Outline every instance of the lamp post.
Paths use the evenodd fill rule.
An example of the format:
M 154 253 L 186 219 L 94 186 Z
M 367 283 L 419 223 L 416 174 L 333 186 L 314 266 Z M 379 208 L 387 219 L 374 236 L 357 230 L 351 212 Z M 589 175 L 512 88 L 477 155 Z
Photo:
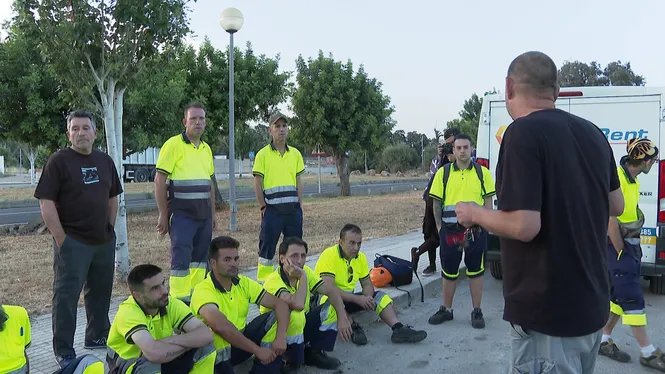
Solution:
M 227 8 L 221 13 L 220 20 L 220 24 L 223 29 L 230 34 L 229 55 L 229 199 L 230 211 L 229 230 L 233 232 L 237 231 L 237 224 L 236 217 L 237 209 L 235 189 L 235 134 L 234 111 L 234 33 L 240 30 L 244 22 L 243 14 L 237 8 Z

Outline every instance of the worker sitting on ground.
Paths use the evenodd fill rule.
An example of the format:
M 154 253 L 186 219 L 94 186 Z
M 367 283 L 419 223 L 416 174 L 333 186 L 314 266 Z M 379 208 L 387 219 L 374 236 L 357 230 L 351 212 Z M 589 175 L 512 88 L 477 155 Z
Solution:
M 282 356 L 287 349 L 287 344 L 301 343 L 302 339 L 295 341 L 287 335 L 290 314 L 287 304 L 283 301 L 266 292 L 259 283 L 238 273 L 239 257 L 239 241 L 227 236 L 221 236 L 212 240 L 209 247 L 209 263 L 211 271 L 194 289 L 190 305 L 193 313 L 207 324 L 214 333 L 214 342 L 217 352 L 216 374 L 234 374 L 233 367 L 248 360 L 251 356 L 255 356 L 251 374 L 279 374 L 281 368 Z M 263 314 L 246 324 L 250 303 L 270 308 L 275 312 Z
M 362 239 L 362 232 L 358 226 L 351 224 L 347 224 L 341 229 L 339 243 L 326 249 L 321 253 L 315 267 L 316 273 L 327 283 L 333 284 L 342 291 L 341 295 L 344 302 L 347 315 L 362 310 L 375 310 L 381 319 L 393 330 L 391 338 L 392 343 L 414 343 L 422 341 L 427 337 L 427 333 L 402 324 L 397 318 L 392 299 L 382 291 L 375 291 L 369 276 L 369 265 L 365 256 L 360 250 Z M 352 341 L 358 345 L 367 345 L 367 339 L 362 327 L 349 316 L 352 323 Z M 362 293 L 354 293 L 355 287 L 359 280 L 362 287 Z
M 287 336 L 302 336 L 304 339 L 298 350 L 294 348 L 292 353 L 287 350 L 288 362 L 288 367 L 297 370 L 303 361 L 307 365 L 329 370 L 337 369 L 341 363 L 337 358 L 329 357 L 325 351 L 333 351 L 339 329 L 343 341 L 348 341 L 351 336 L 351 327 L 344 309 L 344 304 L 339 291 L 331 282 L 326 283 L 309 267 L 305 265 L 308 248 L 307 243 L 298 237 L 288 237 L 283 240 L 279 247 L 279 268 L 268 276 L 264 284 L 266 291 L 278 297 L 287 303 L 292 311 Z M 312 307 L 310 301 L 313 293 L 325 295 L 318 306 Z M 269 308 L 261 307 L 261 313 L 271 312 Z
M 185 303 L 177 298 L 170 296 L 162 269 L 152 264 L 143 264 L 135 267 L 130 271 L 127 281 L 131 292 L 130 296 L 120 304 L 109 333 L 108 342 L 107 362 L 111 373 L 124 374 L 213 373 L 216 355 L 213 343 L 213 334 L 201 321 L 194 317 Z

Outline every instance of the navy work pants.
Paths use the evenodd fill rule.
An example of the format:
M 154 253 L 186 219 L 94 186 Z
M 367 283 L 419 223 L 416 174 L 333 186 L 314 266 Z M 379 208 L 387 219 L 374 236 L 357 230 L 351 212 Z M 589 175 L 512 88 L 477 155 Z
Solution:
M 259 262 L 257 272 L 257 280 L 262 283 L 274 269 L 274 257 L 277 244 L 282 233 L 285 238 L 292 236 L 302 238 L 303 232 L 303 214 L 299 203 L 292 212 L 284 213 L 279 211 L 273 207 L 267 206 L 264 213 L 261 224 L 261 229 L 259 237 Z
M 169 231 L 171 242 L 171 257 L 170 290 L 171 295 L 188 303 L 194 286 L 204 280 L 207 268 L 208 249 L 212 238 L 212 218 L 200 220 L 191 218 L 181 212 L 175 212 L 171 214 Z

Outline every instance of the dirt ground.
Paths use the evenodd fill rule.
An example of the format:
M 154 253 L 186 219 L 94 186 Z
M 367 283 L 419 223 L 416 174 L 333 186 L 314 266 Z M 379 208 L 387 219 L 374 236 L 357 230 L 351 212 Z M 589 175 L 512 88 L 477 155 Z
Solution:
M 34 188 L 30 187 L 12 187 L 4 188 L 0 187 L 0 201 L 30 200 L 34 198 Z M 381 182 L 401 180 L 406 178 L 393 176 L 384 177 L 379 174 L 374 176 L 358 175 L 350 175 L 350 183 L 377 182 Z M 154 193 L 154 183 L 125 183 L 124 186 L 126 194 L 137 193 Z M 236 187 L 253 187 L 253 179 L 249 174 L 242 178 L 236 179 Z M 303 176 L 303 180 L 306 185 L 318 185 L 318 176 L 309 174 Z M 339 183 L 339 178 L 335 175 L 322 175 L 322 183 Z M 424 173 L 410 173 L 405 175 L 410 178 L 426 177 Z M 224 189 L 228 188 L 228 180 L 220 180 L 218 183 L 220 189 Z M 1 184 L 3 179 L 0 179 Z
M 355 223 L 362 228 L 364 241 L 372 238 L 403 234 L 421 228 L 424 204 L 421 198 L 422 191 L 368 197 L 364 196 L 328 199 L 323 198 L 307 200 L 303 203 L 304 219 L 304 239 L 309 243 L 310 253 L 317 253 L 336 242 L 341 228 L 345 223 Z M 0 237 L 0 303 L 21 305 L 27 308 L 31 316 L 50 312 L 53 275 L 53 258 L 52 239 L 48 234 L 7 237 Z M 130 258 L 133 265 L 149 262 L 159 265 L 168 272 L 170 255 L 168 236 L 160 237 L 156 232 L 157 212 L 130 214 L 128 220 Z M 231 235 L 240 241 L 242 269 L 256 266 L 260 224 L 259 213 L 256 204 L 241 204 L 238 210 L 237 221 L 240 231 Z M 228 235 L 228 211 L 218 212 L 218 227 L 214 235 Z M 116 284 L 113 295 L 127 295 L 126 285 Z

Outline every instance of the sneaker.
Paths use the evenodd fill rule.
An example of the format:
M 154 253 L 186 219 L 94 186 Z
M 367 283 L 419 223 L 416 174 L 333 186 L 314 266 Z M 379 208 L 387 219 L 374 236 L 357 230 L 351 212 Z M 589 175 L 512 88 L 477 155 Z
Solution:
M 55 359 L 58 366 L 62 369 L 66 367 L 72 362 L 76 360 L 76 356 L 74 355 L 64 355 L 60 356 L 56 356 Z
M 453 310 L 448 310 L 445 306 L 441 306 L 439 310 L 433 315 L 429 318 L 428 322 L 433 325 L 437 325 L 447 321 L 449 321 L 453 320 Z
M 474 309 L 471 314 L 471 323 L 473 328 L 475 328 L 480 329 L 485 328 L 485 322 L 482 311 L 480 308 L 474 308 Z
M 351 339 L 354 344 L 359 345 L 366 345 L 367 343 L 367 338 L 362 327 L 356 322 L 354 321 L 351 326 L 352 328 L 352 335 Z
M 621 351 L 613 341 L 614 340 L 610 339 L 606 342 L 601 343 L 599 350 L 599 355 L 605 356 L 619 362 L 626 363 L 632 359 L 628 353 Z
M 320 369 L 327 370 L 334 370 L 338 368 L 341 364 L 340 360 L 336 358 L 328 356 L 326 352 L 321 350 L 315 350 L 308 347 L 305 351 L 305 365 L 310 366 L 316 367 Z
M 419 258 L 418 252 L 417 254 L 418 248 L 416 247 L 412 247 L 410 251 L 411 253 L 411 259 L 412 267 L 413 269 L 417 269 Z
M 87 349 L 91 350 L 98 349 L 106 349 L 107 347 L 107 338 L 105 337 L 101 337 L 101 338 L 94 340 L 90 340 L 86 339 L 84 343 L 84 348 Z
M 427 335 L 426 331 L 420 330 L 415 330 L 410 326 L 406 325 L 401 327 L 394 330 L 391 336 L 391 341 L 394 343 L 416 343 L 426 339 Z
M 654 369 L 661 372 L 665 372 L 665 356 L 659 347 L 652 355 L 648 357 L 640 356 L 640 364 L 646 367 Z
M 428 267 L 423 270 L 423 275 L 426 276 L 430 276 L 434 274 L 435 274 L 436 270 L 436 266 L 434 265 L 429 265 Z

